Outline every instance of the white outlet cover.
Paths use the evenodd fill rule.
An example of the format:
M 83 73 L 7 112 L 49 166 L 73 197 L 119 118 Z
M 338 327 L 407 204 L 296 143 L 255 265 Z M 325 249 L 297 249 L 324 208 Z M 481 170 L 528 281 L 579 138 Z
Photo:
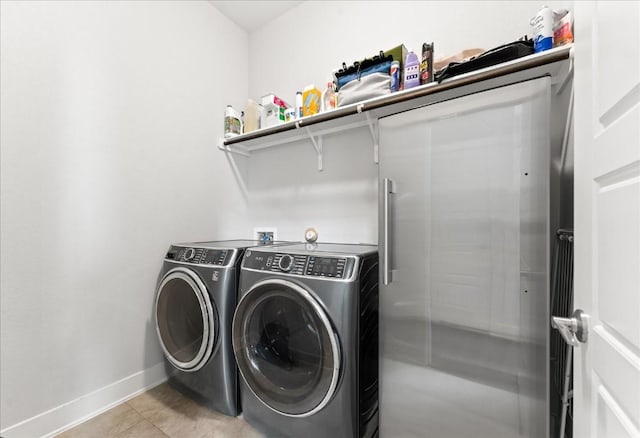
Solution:
M 253 231 L 254 239 L 259 240 L 260 233 L 263 233 L 268 232 L 273 233 L 273 241 L 277 241 L 277 228 L 275 227 L 254 227 Z

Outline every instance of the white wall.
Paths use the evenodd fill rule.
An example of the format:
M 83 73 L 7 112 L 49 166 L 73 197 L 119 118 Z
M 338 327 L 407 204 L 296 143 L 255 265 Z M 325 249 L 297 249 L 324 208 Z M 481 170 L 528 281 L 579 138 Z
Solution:
M 214 146 L 221 135 L 224 105 L 246 102 L 248 78 L 248 35 L 206 2 L 159 1 L 121 2 L 1 2 L 1 297 L 0 428 L 3 436 L 34 436 L 49 432 L 163 377 L 162 358 L 151 319 L 155 282 L 164 252 L 171 242 L 236 237 L 249 229 L 241 220 L 245 207 L 236 185 L 225 182 L 234 179 L 225 158 Z
M 468 47 L 490 47 L 531 32 L 527 22 L 540 6 L 538 2 L 306 2 L 248 36 L 206 2 L 161 1 L 91 2 L 0 1 L 0 134 L 1 235 L 0 242 L 0 430 L 3 437 L 35 436 L 59 427 L 161 378 L 161 357 L 151 319 L 152 297 L 162 255 L 170 242 L 245 237 L 254 225 L 277 226 L 280 239 L 300 239 L 305 226 L 317 226 L 322 241 L 377 242 L 377 168 L 366 128 L 325 138 L 325 171 L 317 172 L 314 151 L 306 141 L 262 152 L 238 161 L 248 193 L 246 203 L 224 154 L 215 149 L 226 103 L 242 108 L 247 99 L 272 91 L 291 101 L 295 91 L 312 82 L 320 86 L 337 66 L 401 43 L 418 50 L 423 41 L 436 41 L 436 57 Z
M 255 153 L 249 159 L 247 176 L 248 188 L 249 220 L 256 225 L 277 227 L 279 240 L 303 240 L 305 227 L 315 226 L 319 233 L 319 242 L 377 243 L 377 166 L 374 162 L 372 143 L 367 127 L 324 137 L 324 171 L 318 172 L 316 154 L 310 141 L 303 141 Z
M 449 56 L 466 48 L 489 48 L 532 34 L 529 21 L 542 4 L 534 1 L 471 1 L 467 2 L 437 1 L 306 1 L 251 34 L 249 41 L 249 95 L 255 99 L 272 91 L 289 102 L 294 102 L 295 92 L 312 83 L 321 88 L 330 80 L 332 72 L 344 62 L 348 63 L 404 43 L 407 48 L 419 52 L 423 42 L 435 42 L 435 57 Z M 377 168 L 372 162 L 371 142 L 364 128 L 361 133 L 336 138 L 327 146 L 326 172 L 319 174 L 315 170 L 311 145 L 302 142 L 278 151 L 265 152 L 250 159 L 248 178 L 255 189 L 249 198 L 250 209 L 254 223 L 277 226 L 280 238 L 301 239 L 305 225 L 319 225 L 320 241 L 377 242 Z M 572 1 L 547 1 L 552 8 L 571 7 Z

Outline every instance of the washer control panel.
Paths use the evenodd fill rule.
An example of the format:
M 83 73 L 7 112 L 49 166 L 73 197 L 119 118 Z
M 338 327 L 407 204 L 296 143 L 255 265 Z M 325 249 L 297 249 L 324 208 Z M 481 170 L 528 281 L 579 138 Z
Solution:
M 184 247 L 176 247 L 172 246 L 167 253 L 166 260 L 168 260 L 197 265 L 210 265 L 225 266 L 233 251 L 225 250 L 220 250 L 204 248 Z
M 247 250 L 244 257 L 243 267 L 255 270 L 289 274 L 301 276 L 311 276 L 340 279 L 349 278 L 355 262 L 353 258 L 347 257 L 322 256 L 264 252 Z

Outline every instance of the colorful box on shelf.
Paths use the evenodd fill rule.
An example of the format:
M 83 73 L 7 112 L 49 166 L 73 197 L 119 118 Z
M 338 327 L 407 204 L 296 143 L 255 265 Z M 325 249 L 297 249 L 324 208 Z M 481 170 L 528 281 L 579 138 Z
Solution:
M 262 99 L 262 106 L 272 105 L 285 108 L 291 107 L 285 101 L 274 94 L 271 94 L 273 93 L 262 96 L 261 101 Z
M 302 95 L 303 97 L 302 116 L 304 117 L 309 116 L 316 114 L 320 112 L 320 105 L 322 93 L 320 90 L 313 85 L 310 85 L 304 88 Z
M 261 118 L 261 128 L 275 126 L 285 123 L 285 111 L 289 106 L 286 102 L 274 94 L 273 93 L 262 96 L 261 101 L 263 108 Z
M 404 71 L 404 65 L 408 51 L 404 44 L 395 47 L 384 52 L 385 56 L 391 55 L 394 61 L 398 61 L 400 69 L 400 89 L 402 89 L 403 81 L 403 76 L 402 72 Z

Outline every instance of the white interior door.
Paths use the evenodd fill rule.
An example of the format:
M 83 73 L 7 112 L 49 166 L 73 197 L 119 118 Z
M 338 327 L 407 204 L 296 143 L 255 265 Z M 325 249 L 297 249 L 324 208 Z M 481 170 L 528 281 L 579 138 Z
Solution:
M 575 350 L 574 377 L 574 437 L 640 437 L 640 2 L 602 2 L 575 2 L 575 179 L 575 309 L 582 309 L 591 316 L 588 342 Z

